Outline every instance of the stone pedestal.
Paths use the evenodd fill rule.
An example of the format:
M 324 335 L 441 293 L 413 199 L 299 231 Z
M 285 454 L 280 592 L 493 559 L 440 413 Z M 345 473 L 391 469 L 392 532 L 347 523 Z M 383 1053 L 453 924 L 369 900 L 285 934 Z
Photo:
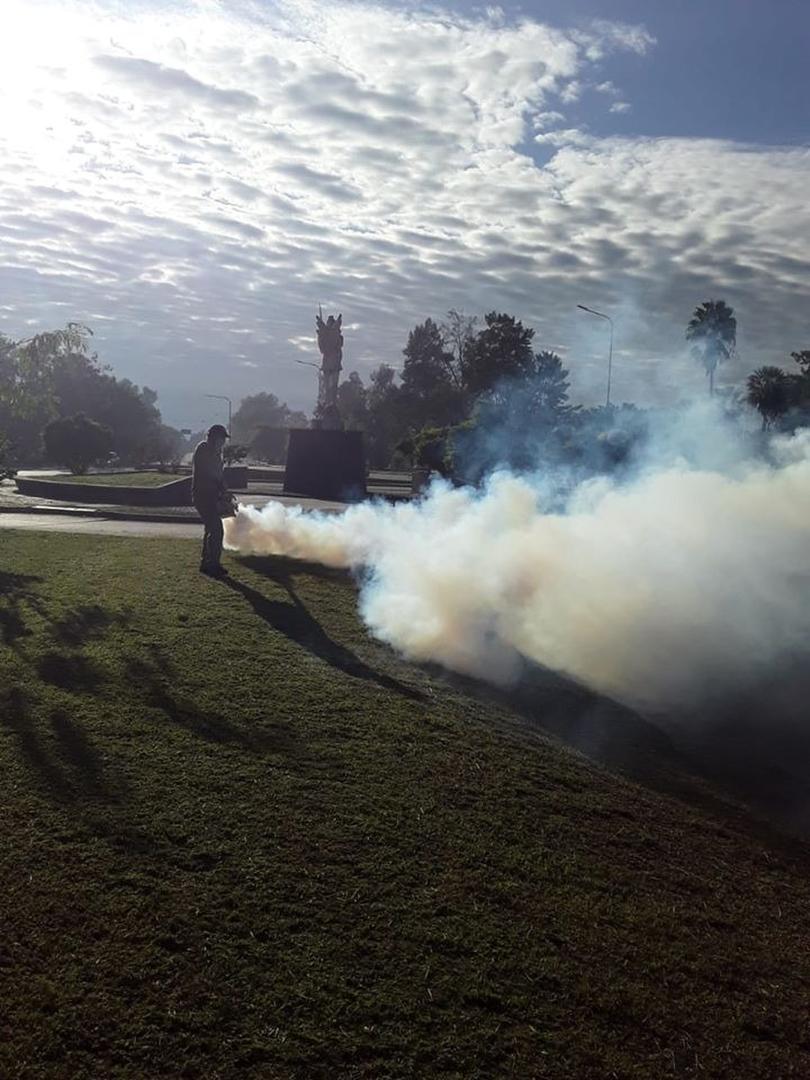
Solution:
M 362 432 L 324 429 L 294 429 L 289 431 L 289 440 L 283 493 L 312 498 L 339 501 L 359 501 L 366 497 L 366 466 Z

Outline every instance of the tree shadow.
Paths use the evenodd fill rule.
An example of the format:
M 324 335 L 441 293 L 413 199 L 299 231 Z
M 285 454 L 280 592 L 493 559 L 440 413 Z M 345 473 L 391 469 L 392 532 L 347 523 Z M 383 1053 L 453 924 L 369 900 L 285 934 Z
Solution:
M 773 669 L 768 677 L 704 705 L 700 710 L 673 716 L 667 721 L 675 741 L 692 760 L 698 763 L 707 776 L 771 818 L 805 835 L 810 831 L 810 729 L 807 722 L 810 697 L 810 673 L 805 659 L 784 663 Z
M 59 709 L 50 711 L 49 720 L 53 740 L 48 739 L 36 719 L 30 698 L 20 688 L 14 688 L 7 693 L 2 705 L 0 721 L 7 731 L 15 737 L 22 759 L 51 796 L 62 802 L 76 802 L 89 798 L 103 799 L 108 802 L 119 802 L 126 792 L 126 785 L 121 778 L 111 779 L 105 772 L 102 758 L 92 745 L 81 728 L 64 710 Z
M 113 789 L 105 777 L 103 758 L 88 739 L 81 727 L 63 710 L 59 709 L 52 712 L 50 716 L 50 723 L 61 752 L 62 760 L 70 765 L 76 776 L 81 776 L 83 792 L 117 802 L 124 786 L 121 782 Z
M 50 632 L 60 644 L 73 647 L 79 646 L 90 640 L 98 639 L 112 626 L 126 625 L 130 620 L 127 614 L 108 611 L 97 604 L 81 606 L 68 612 L 59 619 L 53 621 Z
M 59 644 L 71 647 L 77 647 L 92 639 L 98 639 L 112 626 L 129 623 L 129 614 L 109 611 L 97 604 L 82 605 L 57 618 L 52 618 L 42 597 L 32 586 L 44 582 L 42 577 L 0 571 L 0 643 L 15 648 L 18 639 L 31 636 L 31 632 L 26 625 L 24 615 L 25 607 L 30 608 L 47 623 L 51 634 Z
M 423 693 L 394 678 L 377 671 L 365 663 L 346 647 L 331 639 L 300 599 L 289 576 L 283 572 L 273 573 L 263 564 L 261 572 L 282 586 L 289 595 L 291 603 L 270 600 L 261 593 L 242 582 L 232 578 L 223 579 L 223 584 L 243 597 L 259 617 L 271 627 L 331 666 L 353 677 L 374 683 L 387 690 L 414 701 L 426 701 Z
M 42 609 L 42 603 L 38 593 L 30 586 L 43 582 L 42 577 L 14 573 L 0 570 L 0 597 L 2 601 L 0 608 L 0 642 L 5 645 L 14 648 L 20 638 L 30 636 L 31 632 L 26 626 L 23 613 L 25 604 L 40 613 Z
M 533 727 L 551 735 L 611 769 L 638 780 L 647 779 L 653 774 L 660 774 L 662 764 L 666 762 L 673 764 L 680 760 L 677 751 L 668 735 L 657 726 L 629 708 L 584 686 L 571 678 L 527 661 L 524 665 L 520 681 L 507 688 L 501 688 L 466 677 L 456 675 L 444 676 L 473 696 L 486 699 L 517 713 Z
M 187 730 L 196 736 L 212 743 L 233 745 L 252 752 L 290 752 L 297 747 L 297 741 L 286 726 L 277 726 L 272 730 L 246 730 L 234 724 L 220 713 L 206 709 L 176 689 L 176 677 L 168 660 L 153 648 L 151 662 L 133 658 L 127 662 L 127 676 L 138 686 L 145 703 L 159 710 L 173 723 Z
M 104 679 L 104 673 L 90 660 L 78 653 L 68 654 L 49 652 L 40 657 L 36 663 L 37 672 L 42 680 L 58 688 L 71 692 L 94 692 Z

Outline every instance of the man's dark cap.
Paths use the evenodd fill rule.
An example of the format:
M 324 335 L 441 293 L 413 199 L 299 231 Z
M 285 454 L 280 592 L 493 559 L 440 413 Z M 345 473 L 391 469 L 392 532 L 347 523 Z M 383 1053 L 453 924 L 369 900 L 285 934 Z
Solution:
M 221 424 L 215 424 L 208 429 L 207 436 L 210 437 L 219 435 L 229 439 L 230 436 L 226 428 Z

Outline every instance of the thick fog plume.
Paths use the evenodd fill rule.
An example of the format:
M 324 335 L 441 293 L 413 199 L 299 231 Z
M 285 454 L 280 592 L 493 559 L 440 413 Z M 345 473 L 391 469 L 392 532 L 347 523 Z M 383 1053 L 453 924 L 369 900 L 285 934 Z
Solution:
M 532 478 L 495 473 L 482 491 L 436 486 L 416 504 L 360 504 L 339 515 L 319 515 L 272 503 L 260 511 L 246 506 L 227 524 L 226 545 L 244 553 L 279 554 L 362 571 L 361 612 L 372 633 L 412 660 L 438 662 L 450 669 L 500 683 L 517 678 L 525 658 L 567 674 L 633 705 L 661 708 L 695 705 L 760 681 L 783 662 L 792 662 L 810 649 L 810 437 L 806 434 L 773 443 L 769 463 L 723 462 L 724 472 L 678 463 L 644 469 L 620 484 L 602 478 L 579 485 L 567 498 L 566 512 L 544 512 L 544 506 L 559 507 L 559 495 Z

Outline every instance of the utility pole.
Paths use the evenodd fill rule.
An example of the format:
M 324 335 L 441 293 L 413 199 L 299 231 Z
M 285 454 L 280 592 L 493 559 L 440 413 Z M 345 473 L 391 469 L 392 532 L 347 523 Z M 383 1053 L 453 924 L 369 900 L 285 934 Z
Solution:
M 209 394 L 205 394 L 204 396 L 225 401 L 228 403 L 228 433 L 231 434 L 232 408 L 232 404 L 231 399 L 223 395 Z
M 612 368 L 612 360 L 614 333 L 614 324 L 611 317 L 581 304 L 577 304 L 578 308 L 595 316 L 599 317 L 608 321 L 610 325 L 610 333 L 606 401 L 606 406 L 609 407 L 610 403 Z

